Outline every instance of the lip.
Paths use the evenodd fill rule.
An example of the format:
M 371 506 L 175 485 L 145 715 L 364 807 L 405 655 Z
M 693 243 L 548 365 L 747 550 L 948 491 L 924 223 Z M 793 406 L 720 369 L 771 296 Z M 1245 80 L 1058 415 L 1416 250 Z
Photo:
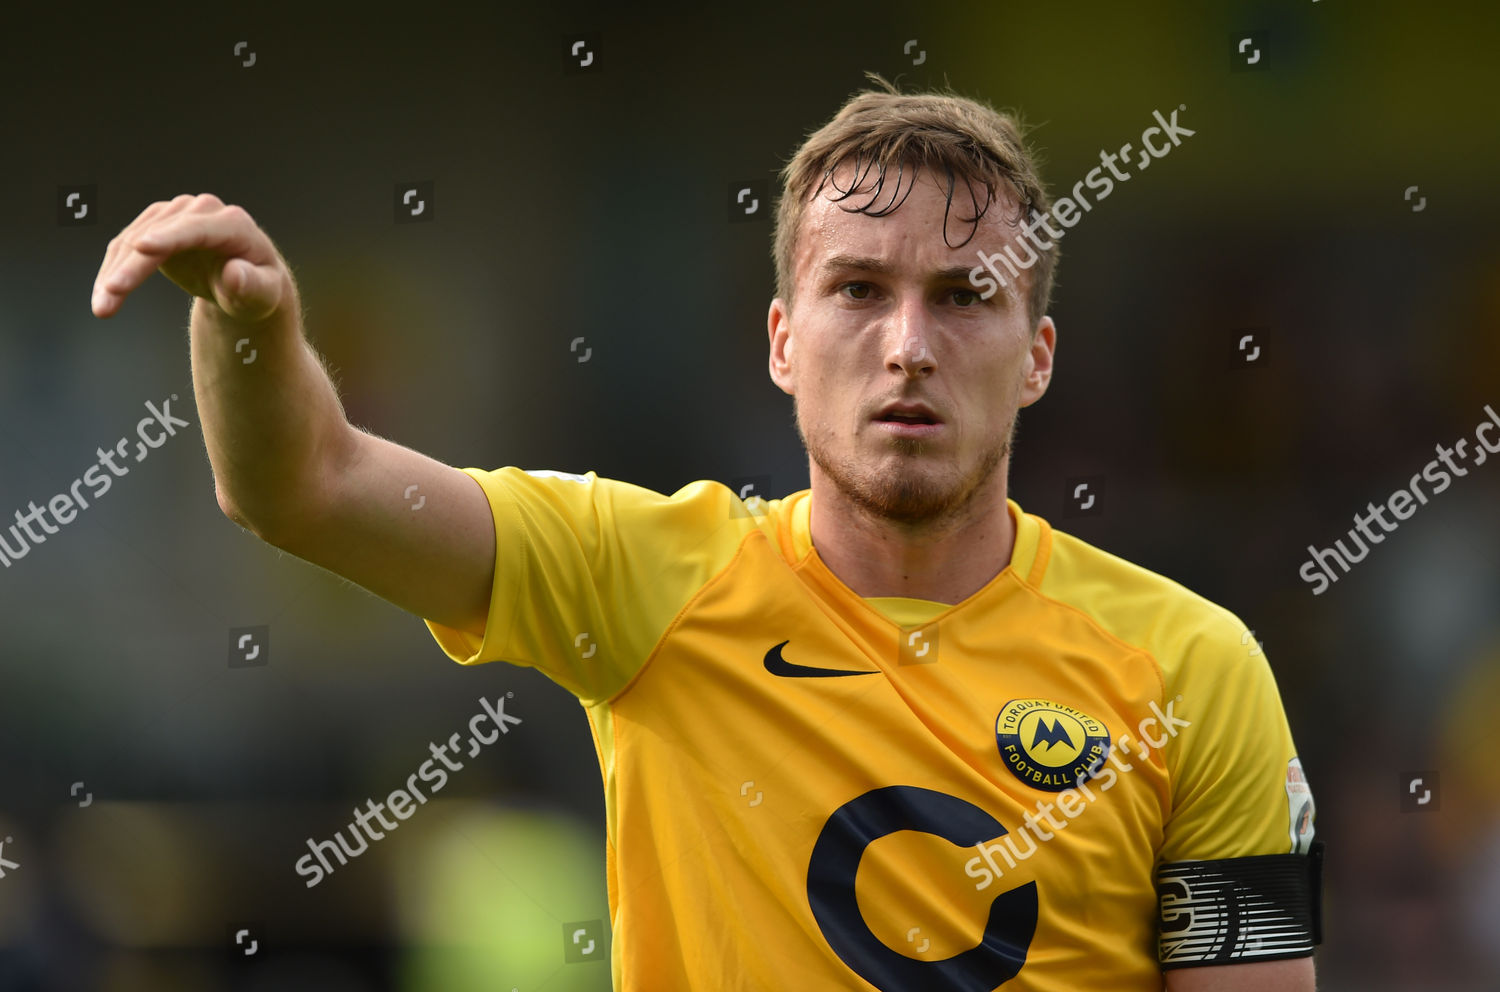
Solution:
M 891 403 L 875 416 L 875 420 L 881 420 L 897 413 L 922 416 L 935 423 L 940 423 L 941 419 L 933 410 L 924 403 L 903 401 Z
M 896 436 L 922 439 L 935 437 L 946 425 L 942 423 L 919 424 L 896 421 L 876 420 L 878 427 Z

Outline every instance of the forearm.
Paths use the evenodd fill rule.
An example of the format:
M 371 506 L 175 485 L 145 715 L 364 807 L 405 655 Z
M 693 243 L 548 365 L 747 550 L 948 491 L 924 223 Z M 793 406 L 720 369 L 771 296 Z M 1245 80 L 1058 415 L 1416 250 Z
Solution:
M 343 451 L 351 430 L 330 377 L 304 335 L 295 282 L 287 275 L 283 305 L 265 322 L 238 322 L 210 299 L 195 298 L 190 323 L 190 350 L 195 397 L 221 509 L 232 519 L 268 541 L 296 526 L 298 518 L 315 512 L 324 496 L 325 468 Z
M 1173 969 L 1165 972 L 1165 992 L 1315 992 L 1316 984 L 1313 957 L 1307 957 L 1265 962 L 1245 961 L 1237 964 Z

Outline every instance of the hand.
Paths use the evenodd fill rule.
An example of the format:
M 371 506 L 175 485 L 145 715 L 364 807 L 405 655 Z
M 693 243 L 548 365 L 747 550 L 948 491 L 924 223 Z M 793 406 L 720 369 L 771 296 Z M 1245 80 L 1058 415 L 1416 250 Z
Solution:
M 253 323 L 269 319 L 289 298 L 290 270 L 270 239 L 242 207 L 225 204 L 211 193 L 195 195 L 182 194 L 169 201 L 153 202 L 109 243 L 93 288 L 92 311 L 100 319 L 113 315 L 127 297 L 157 269 L 190 294 L 211 301 L 233 320 Z

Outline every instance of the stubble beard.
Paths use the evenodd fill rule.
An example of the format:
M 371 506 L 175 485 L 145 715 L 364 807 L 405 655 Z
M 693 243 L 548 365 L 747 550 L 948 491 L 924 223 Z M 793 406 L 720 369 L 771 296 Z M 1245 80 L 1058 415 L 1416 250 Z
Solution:
M 885 442 L 901 456 L 900 464 L 907 469 L 888 472 L 862 470 L 853 460 L 834 455 L 823 434 L 809 437 L 801 418 L 800 407 L 794 405 L 796 426 L 809 456 L 845 499 L 875 519 L 925 530 L 943 530 L 945 524 L 963 518 L 1012 449 L 1017 417 L 1013 414 L 1002 441 L 987 448 L 972 471 L 960 478 L 931 470 L 939 461 L 930 454 L 931 442 L 904 437 Z

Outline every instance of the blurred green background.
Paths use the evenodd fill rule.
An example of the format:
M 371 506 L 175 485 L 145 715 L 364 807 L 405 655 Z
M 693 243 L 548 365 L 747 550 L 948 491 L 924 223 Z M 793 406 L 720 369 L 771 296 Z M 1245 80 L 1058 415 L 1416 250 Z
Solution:
M 1175 579 L 1241 615 L 1266 646 L 1315 795 L 1328 857 L 1322 990 L 1493 990 L 1500 957 L 1500 467 L 1477 467 L 1405 523 L 1320 597 L 1297 576 L 1309 544 L 1325 547 L 1500 403 L 1500 141 L 1495 4 L 1303 2 L 738 5 L 709 9 L 380 7 L 310 10 L 60 10 L 13 15 L 0 42 L 0 518 L 59 491 L 165 396 L 191 424 L 61 532 L 0 574 L 0 839 L 15 868 L 0 880 L 0 989 L 608 989 L 608 962 L 563 963 L 563 924 L 606 918 L 600 776 L 582 710 L 533 670 L 448 663 L 417 619 L 242 532 L 220 514 L 191 396 L 184 293 L 155 276 L 108 322 L 91 316 L 88 295 L 108 241 L 152 201 L 206 191 L 247 208 L 295 267 L 315 344 L 335 368 L 354 422 L 454 465 L 593 471 L 669 493 L 694 479 L 769 476 L 778 497 L 808 485 L 789 400 L 765 372 L 770 223 L 727 220 L 733 187 L 763 181 L 876 70 L 912 89 L 941 83 L 1025 114 L 1055 195 L 1173 106 L 1195 136 L 1114 191 L 1065 236 L 1056 295 L 1057 371 L 1046 400 L 1022 414 L 1010 485 L 1022 507 L 1103 548 Z M 393 835 L 309 890 L 291 864 L 349 821 L 349 808 L 388 793 L 478 705 L 509 690 L 524 724 L 474 760 Z M 227 630 L 270 627 L 269 666 L 228 669 Z M 432 182 L 430 223 L 394 223 L 394 189 L 402 182 Z M 1066 516 L 1066 479 L 1104 476 L 1103 513 Z M 1438 771 L 1435 810 L 1402 812 L 1403 783 Z M 61 190 L 92 185 L 93 223 L 60 223 Z M 586 37 L 598 57 L 588 71 L 568 71 L 569 39 Z M 1235 368 L 1235 342 L 1252 329 L 1267 360 Z M 229 935 L 253 923 L 266 953 L 235 955 Z M 1248 68 L 1235 55 L 1247 36 L 1263 56 Z

